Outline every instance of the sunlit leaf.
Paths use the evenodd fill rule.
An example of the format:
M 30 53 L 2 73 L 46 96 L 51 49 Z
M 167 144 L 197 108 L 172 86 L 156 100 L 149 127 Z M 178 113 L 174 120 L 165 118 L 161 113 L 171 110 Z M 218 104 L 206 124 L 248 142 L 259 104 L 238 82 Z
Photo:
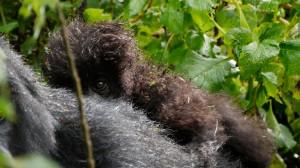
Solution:
M 112 19 L 112 16 L 110 14 L 106 13 L 104 13 L 103 9 L 91 8 L 89 8 L 84 11 L 83 16 L 85 20 L 86 21 L 90 23 L 93 23 L 103 21 L 108 21 Z

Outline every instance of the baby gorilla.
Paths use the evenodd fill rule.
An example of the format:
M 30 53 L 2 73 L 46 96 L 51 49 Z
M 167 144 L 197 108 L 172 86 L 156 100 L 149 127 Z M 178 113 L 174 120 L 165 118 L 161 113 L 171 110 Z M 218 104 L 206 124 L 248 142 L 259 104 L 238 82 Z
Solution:
M 83 82 L 84 89 L 86 94 L 92 91 L 96 92 L 104 97 L 125 97 L 136 106 L 145 111 L 150 118 L 161 123 L 166 127 L 173 130 L 175 132 L 171 135 L 179 144 L 187 146 L 194 145 L 196 146 L 208 141 L 215 141 L 219 144 L 224 144 L 222 152 L 231 156 L 235 156 L 241 160 L 246 167 L 266 167 L 270 162 L 274 147 L 272 140 L 262 122 L 249 119 L 242 115 L 242 111 L 231 104 L 228 97 L 221 95 L 208 94 L 202 91 L 189 82 L 184 80 L 180 77 L 166 72 L 166 70 L 154 66 L 141 58 L 132 36 L 129 32 L 123 30 L 121 25 L 117 23 L 86 24 L 79 22 L 73 22 L 68 27 L 68 38 L 72 46 L 80 76 Z M 61 36 L 57 32 L 50 39 L 44 68 L 51 84 L 57 87 L 67 87 L 72 88 L 71 75 L 69 72 Z
M 20 55 L 11 50 L 8 44 L 0 37 L 0 53 L 7 55 L 6 68 L 8 77 L 8 81 L 11 88 L 11 94 L 17 116 L 17 123 L 11 123 L 7 121 L 3 121 L 0 125 L 0 149 L 14 156 L 29 153 L 39 153 L 53 158 L 67 168 L 79 168 L 87 166 L 86 157 L 80 125 L 78 108 L 75 94 L 71 91 L 59 88 L 52 88 L 38 81 L 33 71 L 22 62 Z M 239 166 L 239 162 L 231 162 L 217 152 L 220 145 L 216 142 L 208 140 L 207 145 L 183 147 L 174 143 L 166 137 L 169 132 L 161 128 L 156 124 L 148 119 L 143 112 L 133 109 L 131 104 L 121 98 L 117 99 L 102 98 L 98 96 L 90 90 L 85 96 L 85 108 L 90 126 L 97 168 L 116 168 L 120 167 L 145 168 L 155 168 L 159 167 L 168 168 L 216 167 L 229 168 Z M 4 66 L 0 66 L 3 70 Z

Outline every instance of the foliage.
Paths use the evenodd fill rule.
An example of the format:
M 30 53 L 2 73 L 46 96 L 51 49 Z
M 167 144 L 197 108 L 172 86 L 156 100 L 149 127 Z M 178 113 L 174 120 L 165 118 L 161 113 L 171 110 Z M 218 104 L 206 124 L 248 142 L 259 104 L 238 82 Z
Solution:
M 146 56 L 155 63 L 163 65 L 193 81 L 198 86 L 213 92 L 224 91 L 235 97 L 237 102 L 244 108 L 247 114 L 263 117 L 275 138 L 278 149 L 278 154 L 274 155 L 274 160 L 271 167 L 294 167 L 300 163 L 299 157 L 300 151 L 300 65 L 300 24 L 300 2 L 296 0 L 200 0 L 91 0 L 87 0 L 87 8 L 83 13 L 84 19 L 88 22 L 94 22 L 112 20 L 122 21 L 133 31 L 140 47 Z M 57 17 L 53 0 L 25 0 L 21 2 L 5 0 L 0 2 L 0 12 L 1 16 L 0 31 L 8 35 L 10 41 L 15 44 L 16 48 L 26 55 L 30 63 L 39 67 L 49 32 L 55 29 L 58 25 Z M 71 0 L 62 2 L 66 13 L 70 19 L 74 19 L 80 6 L 81 0 Z

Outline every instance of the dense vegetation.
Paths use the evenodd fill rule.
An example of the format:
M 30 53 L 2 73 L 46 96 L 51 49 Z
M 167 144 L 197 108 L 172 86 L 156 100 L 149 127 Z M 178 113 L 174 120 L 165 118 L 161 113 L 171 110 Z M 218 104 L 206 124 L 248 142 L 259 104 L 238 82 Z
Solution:
M 156 63 L 167 67 L 172 71 L 178 73 L 191 80 L 201 88 L 214 92 L 227 92 L 244 108 L 246 114 L 263 118 L 274 136 L 278 149 L 278 154 L 274 155 L 274 160 L 271 167 L 297 167 L 300 162 L 299 158 L 300 150 L 300 33 L 300 1 L 296 0 L 150 0 L 87 0 L 87 7 L 83 12 L 80 8 L 82 0 L 68 0 L 61 3 L 67 17 L 72 20 L 82 13 L 86 22 L 94 22 L 115 20 L 123 22 L 128 28 L 132 29 L 143 54 Z M 56 12 L 58 0 L 25 0 L 21 1 L 1 0 L 0 5 L 0 32 L 7 36 L 16 49 L 24 55 L 29 63 L 39 72 L 43 59 L 43 55 L 49 34 L 60 26 Z M 9 95 L 6 90 L 3 68 L 0 68 L 1 95 L 0 100 L 0 114 L 13 119 L 8 99 Z M 0 57 L 0 63 L 3 67 L 3 57 Z M 24 161 L 17 160 L 16 163 Z M 22 165 L 17 163 L 16 167 Z

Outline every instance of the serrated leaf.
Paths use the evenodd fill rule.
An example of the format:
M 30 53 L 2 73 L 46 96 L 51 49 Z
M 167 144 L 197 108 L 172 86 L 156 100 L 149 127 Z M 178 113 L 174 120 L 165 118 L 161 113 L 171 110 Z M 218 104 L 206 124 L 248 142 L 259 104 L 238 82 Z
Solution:
M 300 73 L 300 39 L 295 39 L 297 40 L 291 40 L 284 42 L 283 41 L 280 45 L 280 57 L 284 66 L 285 66 L 287 76 L 288 75 L 299 75 Z
M 264 41 L 261 43 L 259 43 L 255 41 L 249 44 L 242 48 L 242 51 L 239 59 L 239 63 L 241 72 L 241 76 L 246 79 L 247 79 L 252 75 L 253 75 L 260 70 L 265 63 L 272 58 L 277 56 L 279 54 L 279 50 L 278 45 L 276 42 L 272 41 Z
M 167 27 L 170 31 L 174 33 L 178 33 L 182 32 L 182 31 L 184 27 L 183 23 L 184 21 L 184 16 L 182 12 L 180 12 L 175 8 L 171 6 L 168 6 L 162 14 L 161 17 L 161 23 Z
M 185 57 L 187 58 L 175 69 L 200 86 L 207 89 L 211 89 L 212 88 L 214 84 L 223 82 L 225 81 L 225 77 L 231 72 L 231 67 L 228 61 L 227 57 L 220 56 L 216 58 L 207 58 L 197 54 L 196 53 L 192 53 L 189 57 Z

